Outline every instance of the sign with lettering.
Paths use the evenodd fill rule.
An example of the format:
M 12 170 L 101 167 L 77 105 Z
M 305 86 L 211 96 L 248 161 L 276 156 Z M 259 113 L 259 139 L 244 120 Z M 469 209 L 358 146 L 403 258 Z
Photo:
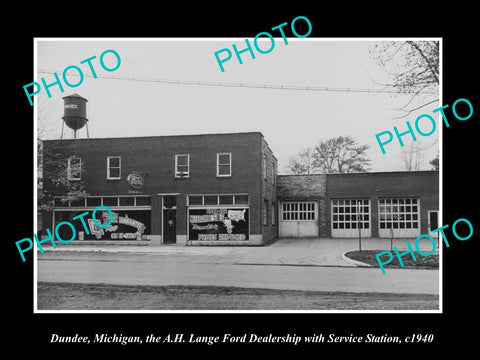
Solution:
M 210 208 L 208 209 L 189 209 L 189 240 L 212 241 L 243 241 L 248 240 L 249 232 L 249 220 L 248 213 L 249 209 L 245 208 Z
M 144 179 L 142 175 L 137 173 L 132 173 L 127 176 L 127 179 L 126 179 L 130 186 L 136 189 L 140 189 L 143 188 L 144 184 Z
M 110 215 L 107 211 L 97 211 L 95 219 L 85 219 L 85 228 L 82 228 L 82 224 L 73 224 L 77 232 L 82 231 L 85 240 L 125 240 L 129 239 L 134 240 L 143 240 L 148 239 L 151 232 L 151 210 L 119 210 L 117 211 L 111 211 Z M 68 219 L 77 216 L 77 212 L 66 211 L 56 212 L 58 218 L 57 222 L 64 219 Z M 59 235 L 65 237 L 69 235 L 70 228 L 66 227 L 59 228 Z

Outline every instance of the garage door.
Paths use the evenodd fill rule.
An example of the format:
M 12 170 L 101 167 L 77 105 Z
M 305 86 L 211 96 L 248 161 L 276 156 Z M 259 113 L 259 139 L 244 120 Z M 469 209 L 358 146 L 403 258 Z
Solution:
M 370 199 L 333 199 L 331 203 L 331 208 L 332 218 L 331 225 L 332 237 L 337 238 L 352 238 L 360 236 L 362 237 L 371 237 L 370 212 Z
M 379 200 L 379 237 L 394 238 L 401 238 L 418 237 L 420 234 L 420 199 L 416 198 L 384 198 Z
M 318 236 L 318 202 L 293 201 L 288 202 L 284 202 L 280 204 L 279 237 L 314 237 Z

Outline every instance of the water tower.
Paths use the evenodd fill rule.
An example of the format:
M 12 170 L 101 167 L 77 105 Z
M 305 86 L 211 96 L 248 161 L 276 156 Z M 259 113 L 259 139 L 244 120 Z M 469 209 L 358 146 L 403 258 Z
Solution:
M 63 134 L 64 124 L 73 130 L 73 138 L 76 139 L 77 131 L 85 126 L 87 135 L 87 138 L 89 138 L 88 129 L 88 120 L 86 114 L 86 104 L 88 100 L 84 98 L 77 94 L 67 96 L 63 97 L 64 101 L 64 113 L 62 127 L 62 131 L 61 138 L 63 138 Z

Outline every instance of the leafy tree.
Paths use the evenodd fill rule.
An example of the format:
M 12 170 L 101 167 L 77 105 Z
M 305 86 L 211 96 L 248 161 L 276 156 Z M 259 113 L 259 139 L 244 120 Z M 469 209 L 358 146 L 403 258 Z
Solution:
M 68 160 L 65 153 L 65 148 L 61 146 L 50 145 L 48 148 L 44 148 L 42 140 L 38 140 L 38 145 L 37 149 L 38 153 L 37 186 L 37 205 L 39 211 L 51 211 L 53 207 L 53 203 L 55 198 L 62 202 L 84 198 L 88 195 L 85 188 L 83 181 L 79 180 L 72 181 L 68 179 Z M 82 162 L 82 168 L 77 170 L 81 172 L 84 166 Z
M 365 172 L 369 170 L 368 165 L 371 163 L 366 154 L 369 147 L 368 145 L 360 145 L 350 136 L 340 136 L 319 142 L 313 149 L 308 149 L 298 155 L 291 158 L 287 169 L 288 173 L 299 174 L 350 173 L 359 172 Z
M 39 212 L 47 212 L 52 210 L 54 198 L 62 202 L 70 200 L 75 200 L 86 197 L 87 195 L 83 181 L 72 181 L 68 180 L 68 161 L 65 146 L 50 144 L 46 149 L 42 139 L 51 138 L 58 129 L 58 122 L 54 122 L 48 121 L 48 115 L 52 110 L 47 103 L 41 102 L 38 107 L 37 120 L 37 206 Z M 82 165 L 82 170 L 85 164 Z

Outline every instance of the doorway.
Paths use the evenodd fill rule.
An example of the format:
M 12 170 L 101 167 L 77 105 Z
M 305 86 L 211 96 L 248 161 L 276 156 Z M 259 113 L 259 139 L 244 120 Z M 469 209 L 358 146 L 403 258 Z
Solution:
M 163 227 L 163 243 L 166 244 L 175 244 L 176 242 L 176 209 L 165 209 L 163 215 L 164 220 Z
M 439 233 L 433 233 L 432 231 L 438 228 L 439 227 L 438 210 L 433 210 L 435 211 L 428 211 L 428 234 L 433 237 L 438 239 Z

